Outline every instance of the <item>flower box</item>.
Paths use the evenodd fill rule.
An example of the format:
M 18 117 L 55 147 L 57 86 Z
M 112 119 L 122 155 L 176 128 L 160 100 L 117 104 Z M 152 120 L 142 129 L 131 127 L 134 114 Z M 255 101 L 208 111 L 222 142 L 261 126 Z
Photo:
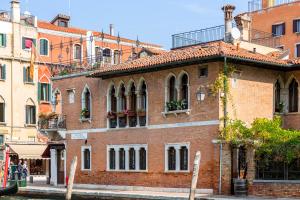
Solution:
M 115 119 L 116 117 L 116 113 L 114 112 L 108 112 L 107 114 L 107 118 L 110 119 Z
M 128 115 L 129 117 L 133 117 L 136 116 L 136 112 L 134 111 L 128 111 Z

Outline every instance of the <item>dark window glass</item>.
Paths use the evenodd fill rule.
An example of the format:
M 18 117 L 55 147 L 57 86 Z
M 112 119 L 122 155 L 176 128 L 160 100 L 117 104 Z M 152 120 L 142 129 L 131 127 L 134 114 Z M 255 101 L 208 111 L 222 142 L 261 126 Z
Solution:
M 141 99 L 142 109 L 146 111 L 147 105 L 147 88 L 145 82 L 143 82 L 141 92 L 141 97 L 142 95 Z
M 147 161 L 146 150 L 145 148 L 141 148 L 139 152 L 140 156 L 139 155 L 140 161 L 139 160 L 140 165 L 140 170 L 146 170 L 146 165 Z
M 77 44 L 76 43 L 74 50 L 74 58 L 80 60 L 81 58 L 81 45 Z
M 175 101 L 177 100 L 176 93 L 175 82 L 175 78 L 173 75 L 169 80 L 169 100 L 171 101 Z
M 188 151 L 187 147 L 183 146 L 182 148 L 181 146 L 180 153 L 180 170 L 188 170 Z
M 104 63 L 109 63 L 107 64 L 111 63 L 111 50 L 109 49 L 104 49 L 103 52 L 103 57 Z
M 300 44 L 297 44 L 296 47 L 296 57 L 300 57 Z
M 112 147 L 109 152 L 110 169 L 112 170 L 115 170 L 116 165 L 115 164 L 115 151 Z
M 295 79 L 293 79 L 289 86 L 289 112 L 298 112 L 298 84 Z
M 36 107 L 31 105 L 27 105 L 26 108 L 26 124 L 36 124 Z
M 278 36 L 285 35 L 285 23 L 281 23 L 283 24 L 277 24 L 272 26 L 272 32 L 273 36 Z
M 168 170 L 173 171 L 171 170 L 176 170 L 176 149 L 174 147 L 170 147 L 168 150 Z
M 130 110 L 132 111 L 136 111 L 137 101 L 136 89 L 134 84 L 132 84 L 131 88 L 131 92 L 130 101 L 131 99 Z
M 101 62 L 102 58 L 102 52 L 100 47 L 95 47 L 95 50 L 96 62 L 99 62 L 97 63 Z
M 41 99 L 39 100 L 46 101 L 50 101 L 50 85 L 46 83 L 41 83 Z
M 125 158 L 125 152 L 124 148 L 121 148 L 119 151 L 119 169 L 121 170 L 125 170 L 125 161 L 126 163 Z
M 293 20 L 293 32 L 296 33 L 300 33 L 300 19 L 296 19 L 298 20 Z
M 111 99 L 110 98 L 111 102 L 111 110 L 112 112 L 116 112 L 117 110 L 117 101 L 115 88 L 113 85 L 111 91 L 110 95 Z
M 207 77 L 208 75 L 208 67 L 200 67 L 199 70 L 199 77 Z
M 4 143 L 4 136 L 2 135 L 0 135 L 0 145 L 3 145 Z
M 90 150 L 88 149 L 84 149 L 84 159 L 83 157 L 84 161 L 84 169 L 90 169 L 90 160 L 91 162 L 90 157 Z
M 127 107 L 126 102 L 127 104 L 126 97 L 126 89 L 124 85 L 122 85 L 121 88 L 121 94 L 120 92 L 121 96 L 120 95 L 121 99 L 120 97 L 121 103 L 121 110 L 123 111 L 127 109 Z
M 65 21 L 60 20 L 58 23 L 58 26 L 63 27 L 68 27 L 68 23 Z
M 0 122 L 5 122 L 5 103 L 1 102 L 3 103 L 0 103 Z
M 281 87 L 279 82 L 277 79 L 277 82 L 275 84 L 275 112 L 281 112 L 280 103 L 280 99 Z
M 182 99 L 180 100 L 184 101 L 184 108 L 182 109 L 187 109 L 188 107 L 188 102 L 189 104 L 188 99 L 188 76 L 185 74 L 184 74 L 181 79 L 181 97 Z
M 135 164 L 136 160 L 135 149 L 134 148 L 130 148 L 129 151 L 129 169 L 131 170 L 135 170 L 136 169 Z
M 45 39 L 41 39 L 40 42 L 40 55 L 48 55 L 48 40 Z

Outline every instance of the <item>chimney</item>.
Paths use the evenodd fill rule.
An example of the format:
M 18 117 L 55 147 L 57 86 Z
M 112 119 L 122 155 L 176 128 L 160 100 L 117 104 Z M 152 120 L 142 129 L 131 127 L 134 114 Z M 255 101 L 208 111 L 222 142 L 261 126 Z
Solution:
M 20 21 L 20 1 L 18 0 L 12 0 L 11 3 L 11 8 L 12 18 L 12 22 L 17 23 L 21 22 Z
M 233 5 L 228 5 L 230 4 L 223 6 L 222 9 L 224 11 L 225 27 L 225 42 L 231 42 L 232 40 L 231 32 L 232 28 L 233 14 L 234 9 L 235 11 L 235 6 Z
M 109 26 L 110 31 L 110 35 L 113 36 L 114 36 L 114 31 L 115 33 L 114 26 L 115 25 L 111 24 Z
M 266 8 L 275 6 L 275 0 L 262 0 L 262 9 L 265 9 Z

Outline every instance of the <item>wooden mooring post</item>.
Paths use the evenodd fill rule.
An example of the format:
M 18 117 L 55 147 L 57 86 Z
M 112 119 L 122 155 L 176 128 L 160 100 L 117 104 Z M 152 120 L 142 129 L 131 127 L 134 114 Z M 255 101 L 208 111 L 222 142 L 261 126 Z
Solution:
M 200 165 L 201 157 L 201 152 L 199 151 L 197 151 L 194 162 L 194 166 L 192 179 L 190 191 L 189 198 L 189 200 L 193 200 L 195 199 L 195 195 L 196 189 L 198 178 Z
M 75 156 L 72 161 L 70 169 L 69 177 L 67 185 L 66 200 L 71 200 L 72 194 L 73 185 L 75 173 L 77 165 L 77 156 Z

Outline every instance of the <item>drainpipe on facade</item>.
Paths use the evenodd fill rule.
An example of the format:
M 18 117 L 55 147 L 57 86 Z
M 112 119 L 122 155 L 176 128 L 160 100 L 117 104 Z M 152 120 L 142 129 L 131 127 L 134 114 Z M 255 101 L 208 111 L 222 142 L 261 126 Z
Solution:
M 227 117 L 227 83 L 228 72 L 227 71 L 227 58 L 228 57 L 224 56 L 224 74 L 225 78 L 223 83 L 224 85 L 224 98 L 223 102 L 224 110 L 224 118 L 223 122 L 224 126 L 224 133 L 222 134 L 226 135 Z M 223 157 L 222 153 L 223 149 L 223 141 L 221 141 L 220 146 L 220 161 L 219 178 L 219 194 L 223 193 L 222 192 L 222 161 Z

